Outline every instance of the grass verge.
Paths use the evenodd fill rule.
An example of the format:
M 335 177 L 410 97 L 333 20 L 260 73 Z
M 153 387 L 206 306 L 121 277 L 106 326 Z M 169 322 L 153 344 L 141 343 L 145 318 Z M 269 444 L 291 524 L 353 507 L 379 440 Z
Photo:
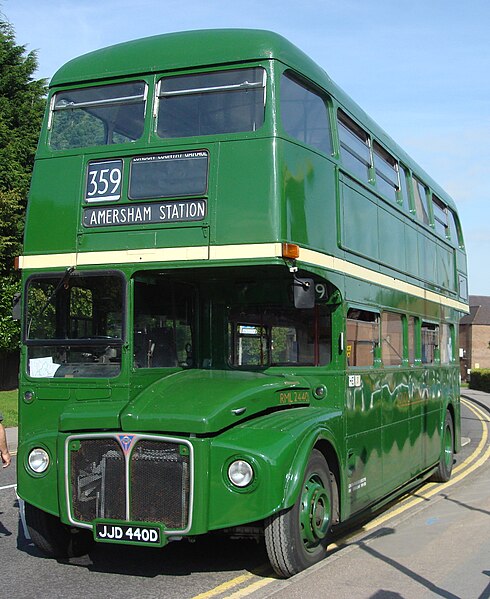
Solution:
M 0 391 L 0 411 L 3 415 L 3 425 L 6 427 L 14 427 L 18 426 L 18 393 L 17 389 L 12 391 Z

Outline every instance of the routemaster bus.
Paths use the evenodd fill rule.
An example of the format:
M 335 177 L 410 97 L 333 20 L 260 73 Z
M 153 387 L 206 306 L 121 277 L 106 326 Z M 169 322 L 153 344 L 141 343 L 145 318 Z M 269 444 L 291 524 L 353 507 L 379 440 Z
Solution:
M 32 541 L 50 557 L 83 555 L 96 543 L 121 543 L 157 547 L 217 530 L 236 537 L 263 536 L 271 564 L 280 577 L 289 577 L 325 557 L 335 526 L 371 509 L 427 478 L 448 481 L 460 442 L 458 320 L 468 309 L 466 255 L 455 202 L 305 54 L 278 34 L 254 30 L 210 30 L 161 35 L 108 47 L 71 60 L 53 76 L 36 158 L 27 210 L 24 251 L 19 260 L 23 283 L 18 487 Z

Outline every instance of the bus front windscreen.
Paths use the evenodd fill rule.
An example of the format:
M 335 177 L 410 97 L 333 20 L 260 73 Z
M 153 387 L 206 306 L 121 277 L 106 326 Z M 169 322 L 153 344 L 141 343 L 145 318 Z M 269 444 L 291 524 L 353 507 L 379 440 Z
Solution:
M 57 275 L 32 277 L 28 280 L 26 294 L 27 301 L 24 337 L 27 348 L 27 374 L 35 378 L 63 377 L 68 378 L 112 377 L 120 373 L 124 325 L 124 293 L 125 285 L 123 277 L 116 273 L 94 274 L 73 274 L 69 271 Z

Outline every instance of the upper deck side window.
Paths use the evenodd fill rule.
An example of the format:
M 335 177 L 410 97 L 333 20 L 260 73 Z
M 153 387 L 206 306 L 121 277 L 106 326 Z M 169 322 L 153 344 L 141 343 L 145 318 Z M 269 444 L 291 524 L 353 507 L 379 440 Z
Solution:
M 55 150 L 66 150 L 75 148 L 132 142 L 140 138 L 143 133 L 147 92 L 146 82 L 138 81 L 128 83 L 90 87 L 57 92 L 52 99 L 49 127 L 50 131 L 49 145 Z
M 449 230 L 447 208 L 443 202 L 434 195 L 432 197 L 432 204 L 434 219 L 434 225 L 435 231 L 439 234 L 444 237 L 449 237 Z
M 410 206 L 408 186 L 407 182 L 409 175 L 406 168 L 399 162 L 398 169 L 399 173 L 400 189 L 400 199 L 404 209 L 408 212 L 410 211 Z
M 448 220 L 450 237 L 453 244 L 457 247 L 464 248 L 463 234 L 462 235 L 460 222 L 457 215 L 453 211 L 452 209 L 448 208 L 447 211 Z
M 310 90 L 303 84 L 293 78 L 291 74 L 284 73 L 281 80 L 281 94 L 280 105 L 282 126 L 287 134 L 303 143 L 314 147 L 326 154 L 332 154 L 332 140 L 327 106 L 325 100 L 315 91 Z
M 373 146 L 373 155 L 376 178 L 376 186 L 385 196 L 394 201 L 397 201 L 397 191 L 399 191 L 400 187 L 398 168 L 398 164 L 395 158 L 384 149 L 381 145 L 374 141 Z
M 342 111 L 338 110 L 338 132 L 339 136 L 341 160 L 344 166 L 353 172 L 356 176 L 365 181 L 368 181 L 370 176 L 370 169 L 372 165 L 371 158 L 370 139 L 368 134 Z
M 427 193 L 425 185 L 418 180 L 414 177 L 412 177 L 413 189 L 413 194 L 415 206 L 415 211 L 418 219 L 425 224 L 430 224 L 429 212 L 427 202 Z
M 255 67 L 205 73 L 165 77 L 158 82 L 158 116 L 157 133 L 161 138 L 172 138 L 256 131 L 264 124 L 266 90 L 266 71 L 260 67 Z

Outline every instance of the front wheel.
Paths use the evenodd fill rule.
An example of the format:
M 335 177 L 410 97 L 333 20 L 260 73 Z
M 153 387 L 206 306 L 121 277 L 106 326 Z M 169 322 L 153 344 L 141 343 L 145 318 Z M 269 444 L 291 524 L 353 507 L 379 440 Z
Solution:
M 287 578 L 303 570 L 316 563 L 325 557 L 330 535 L 334 510 L 334 501 L 332 480 L 333 476 L 323 455 L 317 450 L 313 450 L 308 463 L 299 496 L 295 504 L 290 508 L 268 518 L 265 527 L 265 538 L 267 551 L 272 567 L 279 576 Z
M 59 518 L 43 511 L 25 502 L 25 514 L 27 527 L 32 540 L 37 547 L 49 557 L 58 558 L 66 558 L 75 557 L 87 554 L 95 542 L 91 534 L 88 530 L 77 528 L 72 528 L 62 523 Z
M 450 480 L 453 466 L 454 456 L 454 427 L 452 418 L 450 413 L 448 410 L 446 413 L 442 436 L 442 450 L 438 466 L 431 478 L 432 481 L 437 482 L 446 482 Z

